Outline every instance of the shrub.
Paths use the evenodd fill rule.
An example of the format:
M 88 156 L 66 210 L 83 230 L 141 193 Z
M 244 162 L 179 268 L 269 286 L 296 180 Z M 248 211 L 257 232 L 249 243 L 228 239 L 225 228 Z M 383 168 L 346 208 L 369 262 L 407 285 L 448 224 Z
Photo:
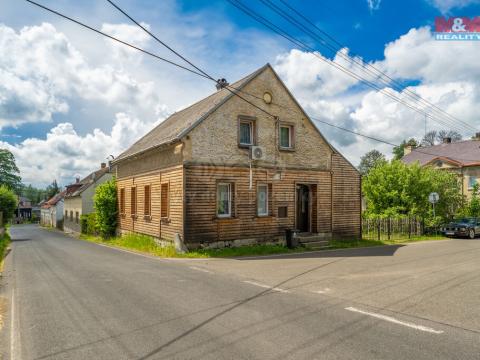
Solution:
M 90 214 L 86 214 L 81 216 L 80 219 L 81 234 L 93 235 L 97 235 L 98 233 L 98 227 L 96 217 L 96 213 L 92 213 Z
M 14 192 L 7 187 L 3 185 L 0 188 L 0 210 L 3 214 L 3 220 L 6 224 L 12 217 L 17 206 L 17 198 Z
M 94 197 L 94 206 L 96 213 L 96 222 L 99 234 L 104 238 L 107 238 L 115 235 L 117 224 L 117 197 L 116 182 L 114 178 L 98 186 L 96 189 Z

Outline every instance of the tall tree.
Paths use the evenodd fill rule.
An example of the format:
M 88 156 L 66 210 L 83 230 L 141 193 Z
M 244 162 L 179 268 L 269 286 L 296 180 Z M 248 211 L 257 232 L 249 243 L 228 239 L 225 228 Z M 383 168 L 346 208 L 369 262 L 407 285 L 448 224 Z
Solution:
M 413 138 L 412 138 L 407 141 L 408 140 L 403 140 L 401 144 L 399 146 L 395 146 L 392 151 L 394 156 L 393 155 L 393 160 L 400 160 L 404 155 L 404 148 L 407 146 L 414 146 L 414 147 L 418 146 L 418 145 L 417 141 Z
M 13 154 L 9 150 L 5 149 L 0 149 L 0 185 L 3 185 L 16 192 L 19 192 L 21 188 L 21 178 L 19 175 L 19 170 L 15 162 L 15 158 Z
M 426 133 L 421 142 L 422 147 L 423 146 L 433 146 L 443 142 L 444 138 L 450 138 L 452 142 L 456 142 L 462 140 L 462 135 L 455 131 L 451 130 L 447 131 L 448 130 L 441 130 L 439 131 L 433 130 Z
M 380 152 L 379 151 L 374 149 L 368 152 L 364 155 L 361 158 L 360 164 L 359 165 L 359 169 L 360 173 L 364 176 L 368 174 L 369 171 L 373 168 L 386 162 L 387 161 L 385 155 Z
M 46 190 L 47 194 L 47 199 L 49 199 L 61 191 L 58 185 L 56 180 L 53 180 L 52 184 L 48 185 Z

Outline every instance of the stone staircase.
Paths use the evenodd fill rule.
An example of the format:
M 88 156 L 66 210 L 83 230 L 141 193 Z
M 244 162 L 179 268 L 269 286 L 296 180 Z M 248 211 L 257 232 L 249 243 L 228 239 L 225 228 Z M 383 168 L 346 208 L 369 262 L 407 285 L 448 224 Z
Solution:
M 300 245 L 309 249 L 317 250 L 324 249 L 329 247 L 329 242 L 330 236 L 323 234 L 302 233 L 298 233 L 296 236 L 299 244 Z

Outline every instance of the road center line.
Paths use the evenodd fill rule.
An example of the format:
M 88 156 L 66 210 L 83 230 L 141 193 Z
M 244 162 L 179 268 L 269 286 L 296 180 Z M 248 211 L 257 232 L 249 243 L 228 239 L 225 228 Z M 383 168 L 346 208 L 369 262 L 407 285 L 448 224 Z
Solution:
M 200 271 L 206 273 L 212 273 L 212 272 L 206 269 L 194 266 L 190 266 L 189 268 L 193 270 Z
M 260 283 L 253 281 L 245 280 L 244 283 L 247 283 L 256 286 L 269 289 L 273 291 L 275 291 L 283 293 L 289 293 L 289 291 L 287 290 L 276 287 L 272 287 L 268 285 Z
M 418 330 L 435 334 L 441 334 L 444 332 L 440 330 L 438 330 L 432 329 L 432 328 L 420 325 L 413 324 L 413 323 L 401 321 L 392 317 L 376 313 L 369 312 L 358 309 L 354 307 L 348 307 L 344 309 L 346 310 L 356 312 L 361 314 L 370 316 L 383 320 L 408 327 Z

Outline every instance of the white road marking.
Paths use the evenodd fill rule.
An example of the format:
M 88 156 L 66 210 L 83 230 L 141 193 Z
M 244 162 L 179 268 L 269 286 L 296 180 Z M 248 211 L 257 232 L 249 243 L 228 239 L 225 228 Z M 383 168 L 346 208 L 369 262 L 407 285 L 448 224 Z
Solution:
M 318 294 L 324 294 L 330 292 L 331 290 L 330 288 L 326 288 L 322 290 L 313 291 L 311 292 Z
M 392 317 L 376 313 L 369 312 L 365 311 L 352 307 L 348 307 L 344 309 L 346 310 L 356 312 L 361 314 L 370 316 L 383 320 L 408 327 L 418 330 L 435 334 L 441 334 L 444 332 L 440 330 L 438 330 L 432 329 L 432 328 L 408 322 L 401 321 Z
M 190 266 L 189 268 L 193 270 L 200 271 L 206 273 L 212 273 L 212 272 L 206 269 L 194 266 Z
M 276 287 L 274 287 L 264 284 L 253 281 L 245 280 L 244 283 L 247 283 L 256 286 L 269 289 L 273 291 L 275 291 L 283 293 L 289 293 L 289 291 L 287 290 Z
M 10 356 L 12 360 L 16 360 L 16 351 L 15 330 L 15 298 L 14 293 L 15 295 L 15 289 L 12 289 L 11 304 L 11 313 L 10 334 Z

